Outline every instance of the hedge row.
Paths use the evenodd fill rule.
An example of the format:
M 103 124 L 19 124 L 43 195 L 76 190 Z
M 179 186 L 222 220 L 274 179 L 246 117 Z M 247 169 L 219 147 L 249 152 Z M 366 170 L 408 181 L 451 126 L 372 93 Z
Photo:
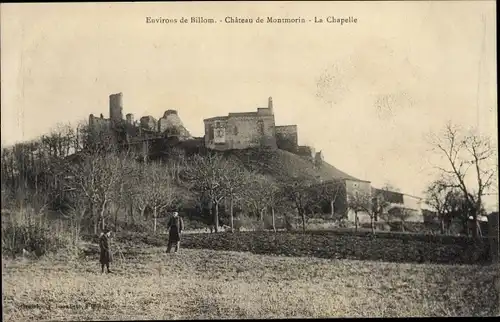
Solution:
M 231 251 L 246 251 L 258 254 L 293 256 L 307 256 L 335 259 L 373 260 L 393 262 L 419 263 L 423 262 L 447 264 L 481 264 L 489 262 L 489 243 L 487 239 L 476 240 L 463 236 L 430 235 L 390 232 L 380 232 L 373 234 L 369 232 L 337 231 L 307 231 L 306 235 L 301 232 L 281 232 L 257 231 L 190 234 L 182 235 L 181 248 L 207 249 Z M 168 238 L 167 234 L 153 234 L 130 232 L 120 232 L 114 240 L 120 244 L 146 247 L 151 246 L 166 247 Z M 85 236 L 90 240 L 97 242 L 96 236 Z
M 296 232 L 254 232 L 247 232 L 185 235 L 182 239 L 182 247 L 187 248 L 235 251 L 246 251 L 258 254 L 265 254 L 291 256 L 308 256 L 326 258 L 364 260 L 373 260 L 395 262 L 420 263 L 425 262 L 447 264 L 479 264 L 489 262 L 489 242 L 485 239 L 475 241 L 466 237 L 384 233 L 374 234 L 369 233 L 335 232 L 315 231 L 304 234 Z
M 337 229 L 335 230 L 313 230 L 307 231 L 308 234 L 319 235 L 326 235 L 330 236 L 335 235 L 344 235 L 362 237 L 369 237 L 383 239 L 400 240 L 404 242 L 409 241 L 417 241 L 429 243 L 449 245 L 454 245 L 458 244 L 463 246 L 467 245 L 480 243 L 482 245 L 487 243 L 487 237 L 482 237 L 480 241 L 476 240 L 471 237 L 460 235 L 451 235 L 429 234 L 406 232 L 392 232 L 379 231 L 374 234 L 369 231 L 360 231 L 356 232 L 351 229 Z M 299 231 L 289 232 L 292 234 L 303 234 Z

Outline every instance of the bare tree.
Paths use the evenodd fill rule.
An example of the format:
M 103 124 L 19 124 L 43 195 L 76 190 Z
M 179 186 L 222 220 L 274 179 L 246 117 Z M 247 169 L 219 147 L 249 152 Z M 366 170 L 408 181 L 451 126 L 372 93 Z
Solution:
M 75 140 L 76 136 L 76 131 L 71 125 L 67 124 L 59 123 L 54 127 L 48 135 L 44 135 L 41 140 L 43 144 L 47 147 L 48 153 L 51 157 L 56 158 L 62 158 L 66 157 L 75 152 L 74 145 Z
M 172 183 L 172 179 L 166 166 L 160 163 L 161 164 L 152 164 L 148 167 L 143 188 L 144 186 L 144 195 L 147 205 L 150 206 L 153 211 L 154 227 L 153 231 L 156 233 L 157 227 L 158 212 L 171 205 L 175 202 L 177 192 L 175 187 Z
M 145 217 L 145 211 L 148 205 L 147 200 L 144 196 L 145 185 L 143 181 L 139 181 L 133 186 L 132 191 L 132 200 L 134 209 L 138 210 L 140 215 L 140 219 L 143 220 Z M 134 218 L 133 221 L 135 221 Z
M 207 196 L 210 200 L 215 209 L 213 219 L 213 221 L 215 232 L 218 232 L 219 222 L 219 207 L 221 202 L 228 194 L 228 182 L 231 181 L 227 178 L 233 173 L 233 167 L 235 167 L 235 163 L 231 160 L 229 160 L 220 154 L 214 153 L 205 155 L 196 154 L 189 160 L 188 165 L 185 170 L 185 175 L 194 190 Z
M 371 207 L 370 197 L 368 194 L 364 194 L 357 192 L 359 193 L 349 194 L 347 200 L 347 207 L 354 212 L 355 218 L 355 230 L 358 231 L 359 225 L 359 214 L 360 212 L 364 212 L 369 213 L 369 211 Z
M 372 232 L 374 232 L 374 221 L 376 221 L 383 216 L 384 212 L 386 212 L 386 211 L 390 205 L 390 203 L 386 198 L 386 197 L 383 192 L 383 190 L 380 190 L 372 194 L 370 211 L 368 213 L 370 217 L 371 223 Z
M 335 214 L 335 204 L 338 198 L 344 194 L 344 186 L 342 182 L 338 180 L 333 180 L 331 181 L 325 182 L 317 186 L 312 192 L 312 197 L 316 196 L 316 202 L 321 202 L 327 199 L 330 205 L 330 212 L 332 219 Z
M 387 213 L 387 217 L 397 219 L 401 222 L 401 228 L 404 233 L 405 230 L 405 224 L 410 217 L 414 215 L 414 210 L 409 209 L 402 207 L 394 207 L 390 209 L 389 209 Z
M 359 213 L 361 212 L 365 213 L 369 216 L 370 220 L 370 225 L 372 233 L 375 233 L 375 220 L 383 216 L 384 212 L 388 209 L 389 203 L 384 196 L 383 190 L 379 190 L 373 194 L 361 192 L 357 192 L 348 195 L 347 205 L 349 210 L 350 209 L 355 213 L 355 228 L 357 231 L 359 224 Z
M 116 202 L 123 206 L 128 215 L 127 223 L 135 224 L 134 208 L 136 204 L 136 200 L 139 199 L 143 200 L 142 196 L 143 190 L 142 191 L 141 169 L 142 164 L 136 163 L 133 154 L 130 158 L 123 166 L 122 171 L 122 177 L 120 181 L 120 193 L 116 200 Z M 117 216 L 115 212 L 115 226 L 116 228 Z M 117 207 L 116 212 L 121 208 Z M 141 214 L 143 214 L 142 210 Z
M 304 233 L 306 229 L 306 210 L 311 203 L 311 187 L 315 182 L 310 178 L 303 176 L 283 180 L 280 182 L 283 196 L 289 201 L 293 203 L 298 213 L 301 218 L 302 224 L 302 229 Z
M 258 214 L 259 220 L 263 221 L 263 215 L 266 207 L 265 194 L 265 179 L 263 175 L 257 175 L 251 180 L 246 188 L 244 198 L 243 204 L 253 213 Z
M 97 233 L 99 223 L 105 228 L 106 219 L 105 217 L 108 204 L 116 198 L 117 194 L 117 186 L 120 180 L 122 167 L 121 155 L 96 155 L 83 153 L 78 156 L 79 160 L 71 160 L 66 163 L 66 185 L 71 188 L 79 190 L 89 201 L 90 213 L 94 218 L 94 233 Z M 98 210 L 96 213 L 96 206 Z
M 390 182 L 386 182 L 382 187 L 383 188 L 380 190 L 384 190 L 394 192 L 401 192 L 400 189 L 395 186 L 391 183 Z
M 133 210 L 134 198 L 134 193 L 138 192 L 142 192 L 135 189 L 137 186 L 141 187 L 141 181 L 139 179 L 140 172 L 139 171 L 139 165 L 135 161 L 136 155 L 132 152 L 123 153 L 123 158 L 120 158 L 120 171 L 121 175 L 116 182 L 116 195 L 113 202 L 114 206 L 114 227 L 118 228 L 118 215 L 122 209 L 129 213 L 129 218 L 132 223 L 134 222 Z
M 69 219 L 70 223 L 70 227 L 73 237 L 73 242 L 76 243 L 79 239 L 81 228 L 82 222 L 89 210 L 89 199 L 82 190 L 75 187 L 71 185 L 65 185 L 63 180 L 63 190 L 65 194 L 69 197 L 69 201 L 64 207 L 70 211 L 60 210 L 59 211 L 65 218 Z
M 278 206 L 282 203 L 282 196 L 281 191 L 279 186 L 276 182 L 269 180 L 268 180 L 266 189 L 265 190 L 265 194 L 264 199 L 266 202 L 271 211 L 272 227 L 273 231 L 276 232 L 276 224 L 275 211 Z
M 431 182 L 426 191 L 426 201 L 436 212 L 440 222 L 440 230 L 442 235 L 449 230 L 451 221 L 454 216 L 457 216 L 457 212 L 459 212 L 462 205 L 461 198 L 461 193 L 459 190 L 448 187 L 448 184 L 438 179 Z
M 230 224 L 231 231 L 234 232 L 234 203 L 244 198 L 244 190 L 255 174 L 251 173 L 244 168 L 243 165 L 238 164 L 235 160 L 228 160 L 225 169 L 223 176 L 223 186 L 225 187 L 227 196 L 229 200 Z
M 178 148 L 172 148 L 169 152 L 169 157 L 167 163 L 167 167 L 170 173 L 170 177 L 177 183 L 181 183 L 181 174 L 186 166 L 186 161 L 185 152 Z
M 477 220 L 483 206 L 483 197 L 488 190 L 492 188 L 495 181 L 497 173 L 494 164 L 495 150 L 489 137 L 482 136 L 473 130 L 465 131 L 458 127 L 448 123 L 440 135 L 434 135 L 430 138 L 433 150 L 443 156 L 448 167 L 436 167 L 440 172 L 442 182 L 446 182 L 447 187 L 460 189 L 463 195 L 467 208 L 467 213 L 472 217 L 473 225 L 478 226 Z M 478 234 L 477 229 L 473 229 L 473 236 L 477 238 Z

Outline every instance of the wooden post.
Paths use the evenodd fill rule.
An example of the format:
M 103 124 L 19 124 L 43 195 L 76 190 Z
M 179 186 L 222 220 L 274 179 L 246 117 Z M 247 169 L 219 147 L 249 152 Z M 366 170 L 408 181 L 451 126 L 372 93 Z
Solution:
M 499 263 L 499 214 L 500 213 L 496 212 L 491 214 L 488 217 L 488 232 L 490 244 L 490 256 L 492 263 Z

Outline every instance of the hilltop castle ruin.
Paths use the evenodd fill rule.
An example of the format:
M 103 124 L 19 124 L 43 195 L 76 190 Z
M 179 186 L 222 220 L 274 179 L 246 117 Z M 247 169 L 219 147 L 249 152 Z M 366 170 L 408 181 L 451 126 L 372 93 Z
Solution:
M 101 128 L 117 130 L 120 127 L 124 127 L 128 130 L 127 133 L 133 137 L 138 136 L 145 136 L 157 134 L 167 134 L 176 135 L 184 139 L 190 139 L 191 135 L 183 125 L 176 110 L 167 110 L 162 117 L 157 120 L 151 115 L 141 117 L 139 122 L 134 120 L 134 115 L 130 113 L 126 114 L 125 121 L 123 118 L 123 93 L 118 93 L 109 95 L 109 119 L 104 119 L 102 113 L 99 119 L 92 114 L 89 117 L 89 126 L 93 129 L 103 129 Z M 131 133 L 130 128 L 135 128 L 137 133 Z
M 319 162 L 323 160 L 321 152 L 316 153 L 312 147 L 298 145 L 298 136 L 297 125 L 276 126 L 275 122 L 272 97 L 269 97 L 267 107 L 260 107 L 254 112 L 230 113 L 226 116 L 220 116 L 204 119 L 205 131 L 204 138 L 200 138 L 206 148 L 220 151 L 261 147 L 286 150 L 299 155 L 312 158 Z M 151 115 L 141 117 L 139 121 L 134 120 L 134 115 L 130 113 L 123 118 L 123 93 L 117 93 L 109 95 L 109 118 L 104 118 L 102 113 L 99 118 L 90 113 L 89 120 L 89 127 L 95 131 L 111 133 L 114 141 L 129 146 L 135 146 L 146 152 L 151 141 L 165 138 L 176 137 L 179 141 L 195 140 L 184 126 L 176 110 L 166 110 L 162 117 L 157 120 Z
M 298 136 L 297 125 L 290 125 L 276 126 L 273 107 L 273 99 L 269 96 L 267 107 L 258 107 L 256 112 L 252 112 L 230 113 L 226 116 L 219 116 L 210 118 L 204 120 L 205 128 L 205 134 L 204 141 L 207 148 L 215 150 L 223 150 L 241 149 L 261 147 L 277 148 L 301 155 L 308 156 L 315 156 L 314 149 L 309 146 L 298 146 Z M 317 157 L 322 158 L 321 153 L 318 153 Z
M 220 116 L 204 119 L 205 133 L 203 138 L 194 138 L 184 126 L 176 110 L 168 109 L 158 120 L 149 115 L 141 117 L 139 121 L 134 120 L 134 115 L 129 113 L 123 119 L 123 93 L 109 95 L 109 118 L 104 118 L 101 113 L 99 118 L 90 113 L 89 120 L 89 127 L 92 132 L 104 134 L 120 146 L 137 151 L 146 158 L 150 153 L 150 147 L 158 144 L 162 153 L 171 146 L 168 142 L 173 138 L 177 142 L 182 141 L 212 150 L 222 151 L 253 148 L 264 148 L 285 150 L 300 156 L 314 163 L 317 169 L 321 169 L 334 179 L 342 181 L 345 188 L 345 195 L 337 200 L 347 212 L 347 195 L 361 191 L 372 195 L 372 189 L 370 181 L 359 180 L 340 171 L 323 160 L 322 152 L 315 153 L 312 147 L 298 145 L 298 132 L 297 125 L 288 125 L 276 126 L 274 116 L 273 101 L 270 96 L 266 107 L 258 107 L 255 112 L 230 113 L 226 116 Z M 399 207 L 403 207 L 416 211 L 416 221 L 422 220 L 420 204 L 420 198 L 398 193 L 400 197 L 390 202 Z M 351 210 L 348 216 L 352 216 Z

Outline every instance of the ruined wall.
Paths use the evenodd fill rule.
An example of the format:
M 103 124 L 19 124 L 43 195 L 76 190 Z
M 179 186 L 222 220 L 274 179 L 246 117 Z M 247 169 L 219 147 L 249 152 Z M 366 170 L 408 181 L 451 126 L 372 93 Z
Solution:
M 313 147 L 307 146 L 298 146 L 297 149 L 296 154 L 300 156 L 312 159 L 314 159 L 315 155 L 315 150 Z
M 177 111 L 173 110 L 168 110 L 164 113 L 163 117 L 158 120 L 158 131 L 162 133 L 165 132 L 169 132 L 177 134 L 183 137 L 191 137 L 190 133 L 184 126 L 179 116 L 178 115 Z
M 91 114 L 89 116 L 89 126 L 90 134 L 93 139 L 89 140 L 95 143 L 101 142 L 105 144 L 109 144 L 116 143 L 116 136 L 114 132 L 111 127 L 110 119 L 105 119 L 102 116 L 98 118 Z
M 133 125 L 134 123 L 134 115 L 132 113 L 128 113 L 127 115 L 126 113 L 126 118 L 127 124 L 129 124 Z
M 205 121 L 205 134 L 206 146 L 211 149 L 223 150 L 232 149 L 242 149 L 261 146 L 276 147 L 276 143 L 274 127 L 274 115 L 254 115 L 243 113 L 235 113 L 223 118 L 213 118 Z
M 205 126 L 205 144 L 207 148 L 220 150 L 239 149 L 243 149 L 255 147 L 264 147 L 277 148 L 275 123 L 273 111 L 273 102 L 271 97 L 269 97 L 267 107 L 259 107 L 256 112 L 230 113 L 226 116 L 216 117 L 204 120 Z
M 111 94 L 109 97 L 109 101 L 110 119 L 112 124 L 121 122 L 123 119 L 123 97 L 122 93 L 119 93 L 115 94 Z
M 229 145 L 231 149 L 240 149 L 263 146 L 275 147 L 274 126 L 274 117 L 270 115 L 268 116 L 249 117 L 241 116 L 236 116 L 228 118 L 226 136 L 229 140 Z
M 108 119 L 95 117 L 93 114 L 90 114 L 89 119 L 89 126 L 92 130 L 96 131 L 109 130 L 110 126 L 110 120 Z
M 315 154 L 314 162 L 317 167 L 319 167 L 323 164 L 324 160 L 324 155 L 323 157 L 322 151 L 320 151 L 316 153 Z
M 277 147 L 283 150 L 289 151 L 295 153 L 297 152 L 298 146 L 298 136 L 297 125 L 287 125 L 283 126 L 275 126 L 276 139 Z
M 150 116 L 143 116 L 140 120 L 140 126 L 145 129 L 153 131 L 157 131 L 158 125 L 157 126 L 157 121 L 154 117 Z
M 182 122 L 178 116 L 178 115 L 177 111 L 173 110 L 168 110 L 164 113 L 163 117 L 158 120 L 159 131 L 162 132 L 166 131 L 169 128 L 173 128 L 173 127 L 177 128 L 183 125 Z

